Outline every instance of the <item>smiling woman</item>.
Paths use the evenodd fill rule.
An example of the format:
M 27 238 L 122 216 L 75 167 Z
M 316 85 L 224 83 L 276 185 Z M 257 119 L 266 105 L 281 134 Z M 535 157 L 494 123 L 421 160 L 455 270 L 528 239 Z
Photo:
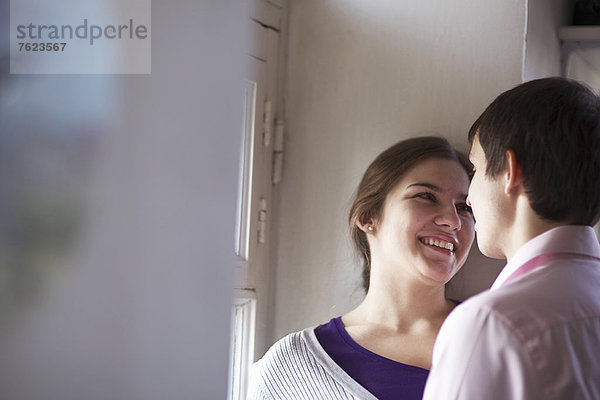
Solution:
M 448 176 L 453 177 L 452 172 L 456 173 L 456 167 L 462 168 L 463 172 L 458 171 L 458 177 L 465 176 L 464 189 L 457 194 L 460 201 L 457 208 L 470 214 L 470 209 L 466 204 L 466 194 L 468 190 L 468 180 L 471 173 L 471 165 L 466 156 L 454 150 L 444 139 L 435 137 L 423 137 L 403 141 L 391 147 L 379 155 L 368 168 L 358 188 L 355 200 L 350 211 L 349 222 L 351 234 L 355 246 L 363 258 L 363 286 L 367 292 L 370 284 L 371 262 L 371 251 L 367 235 L 361 226 L 370 219 L 380 219 L 386 199 L 399 183 L 409 170 L 418 167 L 422 163 L 431 164 L 432 171 L 424 171 L 416 176 L 425 175 L 422 180 L 416 180 L 408 182 L 407 191 L 424 202 L 428 200 L 433 204 L 438 202 L 440 187 L 447 187 L 449 182 L 443 182 L 438 186 L 434 185 L 427 172 L 431 172 L 433 176 L 443 175 L 442 180 Z M 450 171 L 444 170 L 449 165 Z
M 458 270 L 465 262 L 473 237 L 473 219 L 470 209 L 466 204 L 466 195 L 469 179 L 462 166 L 458 162 L 435 157 L 422 161 L 410 169 L 400 180 L 388 195 L 380 215 L 358 222 L 376 226 L 375 232 L 369 234 L 369 245 L 372 251 L 372 264 L 378 267 L 370 273 L 382 276 L 371 277 L 371 284 L 375 285 L 400 279 L 396 286 L 418 284 L 425 282 L 443 286 Z M 374 287 L 378 292 L 381 288 Z
M 383 399 L 421 399 L 429 370 L 434 340 L 443 321 L 456 304 L 444 296 L 444 286 L 465 262 L 474 238 L 473 217 L 466 202 L 471 166 L 465 156 L 455 151 L 444 138 L 422 137 L 399 142 L 379 155 L 367 169 L 359 186 L 349 217 L 351 236 L 364 261 L 364 286 L 367 293 L 362 303 L 355 309 L 322 325 L 291 334 L 277 342 L 254 367 L 250 381 L 249 399 L 289 399 L 301 397 L 336 399 L 340 398 Z

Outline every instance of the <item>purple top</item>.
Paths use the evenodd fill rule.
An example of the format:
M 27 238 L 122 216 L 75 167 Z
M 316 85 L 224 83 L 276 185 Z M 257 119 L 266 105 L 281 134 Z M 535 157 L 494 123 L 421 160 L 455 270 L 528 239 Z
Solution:
M 374 353 L 358 345 L 347 333 L 341 321 L 341 317 L 337 317 L 322 325 L 315 328 L 315 334 L 319 342 L 329 356 L 353 379 L 379 399 L 409 400 L 422 399 L 423 393 L 429 370 L 397 362 Z

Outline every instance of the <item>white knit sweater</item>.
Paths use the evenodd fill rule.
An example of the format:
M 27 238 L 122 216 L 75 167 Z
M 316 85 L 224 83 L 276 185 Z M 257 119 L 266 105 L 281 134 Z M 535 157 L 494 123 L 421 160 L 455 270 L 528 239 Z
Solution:
M 354 380 L 332 360 L 319 343 L 314 332 L 314 328 L 308 328 L 302 331 L 291 334 L 283 338 L 273 345 L 260 361 L 256 362 L 251 371 L 247 399 L 252 400 L 307 399 L 354 399 L 377 400 L 374 396 Z

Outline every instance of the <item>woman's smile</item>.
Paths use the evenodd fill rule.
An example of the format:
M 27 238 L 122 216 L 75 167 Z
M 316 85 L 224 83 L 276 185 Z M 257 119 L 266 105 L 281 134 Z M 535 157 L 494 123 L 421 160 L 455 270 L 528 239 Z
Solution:
M 426 245 L 446 250 L 453 254 L 457 246 L 455 240 L 450 238 L 442 238 L 434 236 L 426 236 L 418 238 L 420 242 Z

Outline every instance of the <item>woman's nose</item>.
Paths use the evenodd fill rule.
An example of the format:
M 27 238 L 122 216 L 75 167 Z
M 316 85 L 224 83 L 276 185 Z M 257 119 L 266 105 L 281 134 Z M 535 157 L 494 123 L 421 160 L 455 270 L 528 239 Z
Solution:
M 455 205 L 453 204 L 442 208 L 438 216 L 436 217 L 435 222 L 439 225 L 446 226 L 453 230 L 459 230 L 462 226 L 462 222 Z

